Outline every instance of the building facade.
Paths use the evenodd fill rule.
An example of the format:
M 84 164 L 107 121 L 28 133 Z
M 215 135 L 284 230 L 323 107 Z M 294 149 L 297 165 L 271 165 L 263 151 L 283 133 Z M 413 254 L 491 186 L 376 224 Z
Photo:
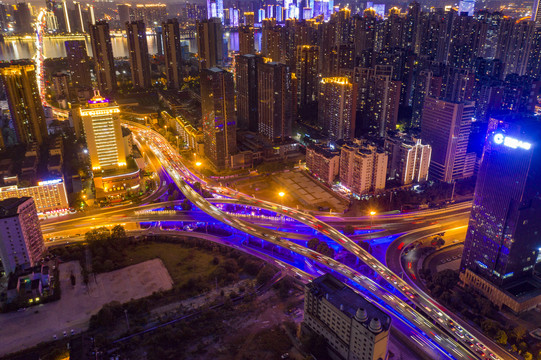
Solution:
M 236 119 L 234 105 L 234 89 L 233 75 L 229 72 L 216 68 L 201 70 L 200 80 L 201 86 L 201 98 L 203 129 L 205 146 L 205 155 L 216 169 L 221 170 L 228 168 L 230 165 L 230 156 L 236 153 Z
M 45 250 L 43 237 L 33 199 L 29 197 L 23 197 L 21 198 L 11 198 L 0 201 L 0 223 L 2 226 L 2 231 L 0 231 L 0 254 L 3 266 L 6 274 L 13 273 L 18 266 L 25 267 L 30 267 L 37 264 Z
M 389 154 L 388 169 L 387 179 L 397 179 L 401 185 L 423 182 L 428 179 L 431 156 L 432 149 L 430 145 L 422 144 L 421 139 L 411 139 L 410 138 L 387 138 L 385 142 L 385 148 Z
M 339 177 L 341 184 L 357 195 L 364 194 L 370 192 L 376 192 L 384 189 L 386 183 L 388 156 L 385 151 L 372 144 L 357 140 L 354 142 L 350 142 L 341 147 L 340 158 L 340 170 Z
M 99 21 L 90 26 L 90 33 L 93 56 L 96 64 L 96 76 L 99 90 L 104 93 L 111 93 L 117 89 L 117 85 L 113 53 L 109 28 L 109 24 L 105 21 Z
M 11 117 L 16 136 L 18 142 L 24 144 L 36 143 L 41 144 L 47 136 L 47 131 L 44 112 L 39 92 L 34 65 L 9 65 L 4 67 L 0 67 L 0 80 L 4 87 L 8 102 Z
M 65 185 L 63 179 L 57 179 L 47 180 L 38 182 L 37 186 L 24 187 L 20 188 L 16 185 L 0 187 L 0 200 L 4 200 L 10 198 L 32 197 L 34 201 L 37 212 L 41 214 L 51 212 L 67 210 L 69 206 Z
M 291 75 L 289 67 L 284 64 L 273 62 L 257 64 L 257 74 L 258 122 L 258 132 L 270 140 L 277 143 L 282 142 L 291 136 L 291 124 L 292 120 L 291 105 L 292 88 L 291 83 Z
M 146 28 L 145 23 L 141 20 L 130 22 L 131 23 L 126 23 L 126 30 L 129 54 L 131 72 L 133 87 L 143 89 L 150 88 L 151 84 L 150 68 L 148 47 L 146 35 Z
M 311 145 L 306 148 L 306 165 L 312 175 L 318 178 L 326 184 L 330 186 L 334 183 L 334 181 L 339 174 L 340 156 L 340 151 L 332 149 L 332 148 L 320 145 Z
M 90 60 L 87 53 L 85 40 L 70 40 L 65 42 L 66 54 L 68 65 L 68 69 L 70 74 L 72 86 L 77 89 L 90 89 L 92 85 L 90 70 Z
M 258 68 L 259 64 L 264 62 L 264 58 L 258 55 L 249 54 L 236 56 L 235 63 L 237 105 L 237 118 L 238 128 L 243 129 L 247 129 L 253 132 L 257 132 L 258 128 Z
M 541 166 L 541 152 L 539 147 L 541 135 L 541 123 L 536 119 L 518 115 L 491 119 L 477 180 L 472 210 L 465 242 L 461 266 L 461 272 L 466 273 L 470 272 L 476 275 L 466 274 L 465 278 L 470 278 L 469 284 L 490 294 L 498 294 L 485 284 L 492 284 L 492 288 L 497 288 L 518 303 L 522 295 L 537 288 L 541 297 L 541 287 L 533 281 L 533 269 L 537 262 L 541 241 L 538 235 L 541 231 L 539 220 L 541 216 L 541 200 L 538 189 L 541 182 L 541 175 L 538 170 Z
M 362 360 L 378 360 L 387 358 L 387 346 L 391 321 L 390 317 L 360 295 L 331 275 L 327 274 L 308 283 L 305 287 L 304 317 L 301 329 L 305 332 L 322 336 L 326 342 L 329 355 L 334 360 L 345 360 L 349 359 Z
M 424 102 L 421 126 L 421 139 L 432 148 L 430 171 L 431 176 L 438 180 L 446 182 L 450 182 L 454 180 L 469 177 L 473 175 L 473 167 L 475 163 L 475 154 L 468 154 L 468 143 L 472 121 L 474 114 L 475 107 L 473 102 L 459 102 L 447 101 L 431 97 L 427 97 Z
M 221 65 L 223 58 L 223 36 L 222 23 L 219 18 L 209 18 L 211 19 L 201 21 L 196 23 L 197 35 L 198 53 L 200 64 L 200 69 L 209 69 Z
M 318 121 L 331 141 L 344 140 L 348 140 L 354 138 L 355 134 L 355 120 L 356 98 L 356 92 L 357 88 L 355 84 L 349 81 L 348 77 L 328 77 L 321 80 L 318 108 Z
M 168 84 L 168 88 L 176 89 L 180 89 L 183 83 L 182 78 L 182 70 L 181 66 L 182 62 L 182 58 L 180 38 L 180 31 L 179 24 L 177 19 L 168 19 L 167 22 L 162 22 L 163 38 L 163 44 L 165 60 L 167 82 Z
M 126 167 L 126 155 L 124 149 L 121 127 L 118 118 L 120 111 L 119 107 L 107 99 L 100 96 L 98 91 L 93 98 L 89 100 L 86 106 L 80 108 L 80 115 L 82 120 L 92 168 L 93 172 L 98 173 L 101 171 Z

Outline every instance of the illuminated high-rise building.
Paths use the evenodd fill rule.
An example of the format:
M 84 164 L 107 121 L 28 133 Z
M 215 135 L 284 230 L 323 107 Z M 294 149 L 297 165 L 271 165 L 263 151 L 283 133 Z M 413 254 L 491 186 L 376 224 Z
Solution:
M 298 104 L 301 108 L 312 104 L 317 101 L 318 93 L 318 75 L 319 53 L 319 47 L 312 45 L 298 45 L 296 53 L 297 58 L 296 61 L 296 70 L 295 74 L 298 82 L 298 88 L 293 90 L 297 92 L 297 98 Z
M 16 136 L 18 142 L 24 144 L 36 143 L 41 144 L 47 136 L 47 131 L 44 112 L 37 83 L 35 69 L 35 65 L 9 65 L 0 68 L 0 80 L 4 87 L 8 102 L 11 117 Z
M 227 71 L 216 68 L 202 69 L 200 73 L 202 115 L 204 138 L 204 147 L 205 155 L 216 169 L 221 170 L 229 168 L 231 161 L 231 155 L 236 154 L 236 120 L 234 102 L 234 87 L 233 74 Z
M 440 181 L 450 182 L 454 180 L 469 177 L 473 175 L 475 160 L 475 153 L 468 153 L 468 141 L 473 117 L 474 117 L 475 104 L 471 102 L 457 102 L 447 101 L 431 97 L 426 97 L 424 101 L 421 124 L 421 137 L 424 142 L 432 147 L 432 151 L 430 169 L 430 173 L 432 177 Z
M 151 85 L 150 68 L 148 47 L 146 35 L 146 27 L 142 20 L 138 20 L 130 23 L 126 23 L 126 30 L 129 54 L 131 71 L 133 86 L 135 88 L 149 88 Z
M 86 42 L 83 40 L 69 40 L 65 42 L 66 56 L 68 64 L 68 68 L 71 78 L 72 86 L 77 89 L 87 89 L 92 87 L 90 68 L 90 60 L 87 53 L 86 46 Z
M 219 18 L 212 18 L 210 19 L 201 21 L 196 23 L 197 35 L 198 53 L 200 64 L 200 69 L 207 69 L 221 65 L 223 58 L 223 38 L 222 25 Z
M 183 83 L 182 78 L 182 57 L 180 39 L 180 31 L 179 24 L 177 19 L 168 19 L 167 22 L 162 23 L 163 39 L 163 44 L 165 59 L 166 73 L 168 88 L 180 89 Z
M 258 85 L 257 89 L 258 103 L 258 132 L 273 142 L 282 142 L 291 136 L 291 124 L 292 120 L 291 103 L 292 92 L 291 83 L 291 75 L 289 67 L 284 64 L 274 62 L 258 63 L 257 76 Z
M 104 93 L 110 93 L 116 90 L 117 85 L 112 46 L 109 28 L 109 24 L 105 21 L 99 21 L 95 24 L 90 26 L 90 33 L 93 56 L 96 64 L 96 68 L 97 82 L 99 90 Z
M 539 188 L 541 181 L 541 124 L 538 119 L 520 115 L 512 115 L 490 119 L 488 127 L 488 131 L 478 175 L 461 265 L 461 279 L 465 284 L 486 296 L 500 308 L 504 305 L 516 313 L 536 307 L 541 301 L 541 283 L 533 277 L 535 264 L 540 261 L 539 254 L 541 247 L 541 222 L 541 199 Z
M 134 9 L 134 20 L 142 20 L 147 26 L 152 27 L 159 25 L 163 21 L 167 18 L 167 9 L 166 4 L 159 4 L 137 4 Z
M 247 26 L 253 27 L 255 23 L 255 16 L 254 12 L 244 12 L 244 24 Z
M 253 54 L 255 51 L 254 32 L 254 28 L 246 26 L 241 26 L 238 28 L 239 40 L 239 54 L 242 55 L 249 54 Z
M 10 198 L 0 202 L 0 220 L 2 223 L 2 231 L 0 231 L 0 255 L 5 273 L 8 274 L 13 273 L 17 267 L 31 267 L 38 264 L 45 250 L 44 241 L 40 226 L 34 201 L 31 197 L 22 197 L 20 198 Z
M 350 81 L 347 77 L 331 77 L 321 79 L 318 109 L 318 122 L 321 125 L 331 141 L 352 139 L 355 134 L 356 85 Z
M 235 67 L 236 81 L 237 123 L 239 129 L 247 129 L 253 132 L 257 132 L 258 128 L 258 88 L 257 71 L 258 65 L 265 60 L 260 56 L 252 54 L 240 55 L 235 58 Z
M 118 117 L 120 110 L 118 106 L 100 95 L 97 91 L 94 96 L 85 106 L 80 109 L 80 114 L 84 129 L 90 159 L 93 172 L 97 172 L 125 167 L 126 165 L 126 157 L 121 128 Z

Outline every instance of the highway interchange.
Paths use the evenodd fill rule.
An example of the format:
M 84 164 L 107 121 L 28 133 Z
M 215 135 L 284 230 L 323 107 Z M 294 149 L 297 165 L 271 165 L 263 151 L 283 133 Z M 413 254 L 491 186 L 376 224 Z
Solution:
M 457 204 L 445 209 L 432 210 L 416 213 L 381 216 L 374 217 L 373 224 L 379 228 L 383 228 L 384 232 L 405 234 L 399 240 L 393 242 L 387 252 L 387 267 L 330 224 L 341 226 L 347 223 L 367 223 L 367 218 L 347 218 L 324 216 L 317 217 L 306 212 L 255 198 L 204 180 L 192 173 L 183 165 L 179 155 L 160 134 L 138 124 L 126 123 L 135 136 L 139 147 L 153 153 L 151 161 L 156 168 L 156 160 L 185 196 L 198 208 L 215 219 L 242 232 L 302 255 L 351 280 L 362 294 L 411 327 L 438 348 L 441 358 L 470 359 L 511 359 L 515 358 L 484 337 L 475 336 L 452 314 L 415 286 L 409 284 L 396 274 L 400 273 L 400 252 L 397 244 L 412 242 L 419 238 L 464 224 L 469 216 L 469 203 Z M 319 234 L 330 239 L 359 258 L 363 263 L 369 266 L 395 290 L 391 291 L 374 280 L 339 262 L 289 240 L 293 235 L 262 226 L 265 222 L 253 223 L 223 211 L 211 202 L 230 202 L 272 211 L 295 220 Z M 90 226 L 98 227 L 102 224 L 140 221 L 141 211 L 164 207 L 167 203 L 158 203 L 120 209 L 112 209 L 84 217 L 74 217 L 56 221 L 45 221 L 43 225 L 44 234 L 52 236 L 60 231 L 72 229 L 74 225 L 80 226 L 82 231 Z M 194 190 L 190 183 L 198 182 L 218 198 L 210 202 Z M 179 219 L 175 211 L 163 215 L 162 219 Z M 422 314 L 409 305 L 422 309 Z

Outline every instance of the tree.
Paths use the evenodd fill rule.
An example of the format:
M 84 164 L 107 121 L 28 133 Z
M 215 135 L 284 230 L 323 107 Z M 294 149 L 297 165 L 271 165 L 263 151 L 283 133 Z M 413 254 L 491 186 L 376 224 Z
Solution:
M 518 326 L 513 329 L 511 334 L 513 338 L 514 338 L 516 343 L 519 343 L 524 337 L 526 333 L 526 329 L 525 328 L 521 326 Z
M 118 225 L 114 226 L 111 232 L 111 237 L 118 240 L 122 240 L 126 238 L 126 233 L 124 227 L 121 225 Z
M 313 238 L 309 240 L 307 245 L 309 249 L 314 250 L 317 248 L 320 242 L 317 238 Z
M 190 211 L 192 210 L 192 206 L 191 202 L 187 199 L 184 199 L 181 205 L 182 210 L 186 211 Z
M 459 280 L 459 276 L 457 271 L 449 270 L 451 269 L 446 269 L 435 274 L 432 278 L 432 282 L 434 286 L 438 286 L 442 288 L 442 290 L 450 290 L 455 287 Z
M 274 270 L 268 266 L 265 266 L 258 272 L 257 277 L 257 283 L 259 284 L 263 284 L 269 281 L 274 275 Z
M 499 344 L 503 345 L 507 345 L 508 339 L 507 333 L 504 330 L 500 329 L 494 338 Z
M 533 359 L 533 355 L 529 352 L 526 351 L 523 356 L 524 356 L 524 359 L 527 360 L 531 360 Z
M 344 229 L 344 234 L 347 235 L 353 235 L 355 231 L 354 227 L 351 225 L 346 225 Z

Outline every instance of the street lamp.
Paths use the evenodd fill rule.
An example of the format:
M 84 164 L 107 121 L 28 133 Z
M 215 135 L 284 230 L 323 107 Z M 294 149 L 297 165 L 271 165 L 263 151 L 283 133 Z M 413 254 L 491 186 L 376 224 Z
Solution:
M 198 167 L 199 167 L 203 164 L 202 163 L 198 161 L 198 163 L 197 161 L 195 165 Z
M 370 211 L 370 218 L 371 220 L 370 225 L 370 229 L 372 229 L 373 223 L 373 218 L 375 214 L 376 216 L 376 212 L 374 211 Z
M 167 140 L 167 125 L 165 125 L 165 137 Z

